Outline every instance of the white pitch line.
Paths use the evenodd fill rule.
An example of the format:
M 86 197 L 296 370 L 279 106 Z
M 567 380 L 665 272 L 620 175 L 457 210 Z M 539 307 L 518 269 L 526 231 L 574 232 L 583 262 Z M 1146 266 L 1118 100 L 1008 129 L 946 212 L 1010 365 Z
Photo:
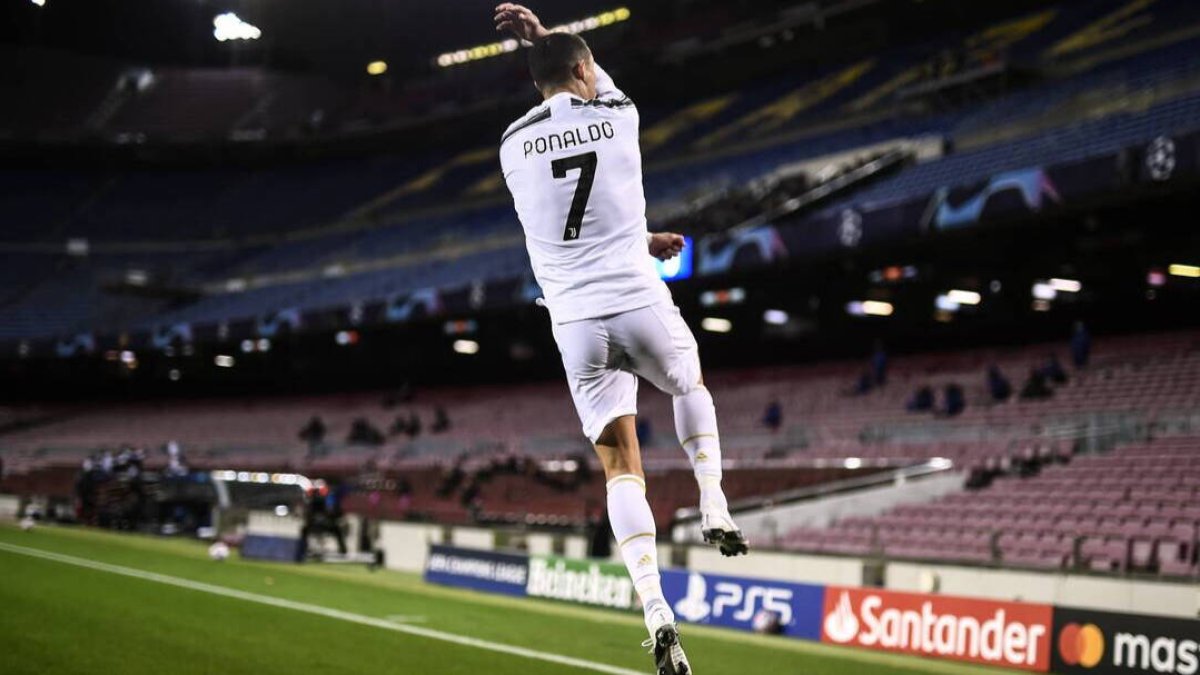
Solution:
M 270 606 L 292 610 L 455 644 L 613 675 L 643 675 L 642 672 L 581 659 L 504 644 L 406 624 L 397 624 L 386 620 L 311 604 L 293 601 L 157 573 L 21 546 L 0 542 L 0 550 L 18 554 L 178 587 Z
M 389 615 L 383 618 L 388 621 L 395 623 L 426 623 L 426 617 L 422 616 L 398 615 Z

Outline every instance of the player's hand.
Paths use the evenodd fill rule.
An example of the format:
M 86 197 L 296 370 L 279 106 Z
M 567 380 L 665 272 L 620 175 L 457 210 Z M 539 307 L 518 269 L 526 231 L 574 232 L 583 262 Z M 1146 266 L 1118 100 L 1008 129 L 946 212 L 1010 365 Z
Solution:
M 521 40 L 532 41 L 540 38 L 551 33 L 541 23 L 538 17 L 530 10 L 522 5 L 511 3 L 501 3 L 495 8 L 496 31 L 508 31 Z
M 652 233 L 649 243 L 649 251 L 652 256 L 660 260 L 666 261 L 678 255 L 684 248 L 685 240 L 682 235 L 674 233 Z

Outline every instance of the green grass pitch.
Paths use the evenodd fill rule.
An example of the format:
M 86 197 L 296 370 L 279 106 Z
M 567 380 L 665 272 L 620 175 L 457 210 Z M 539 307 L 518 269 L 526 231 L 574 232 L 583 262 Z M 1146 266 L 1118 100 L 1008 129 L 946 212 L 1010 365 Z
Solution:
M 220 564 L 208 559 L 203 544 L 84 530 L 41 527 L 27 533 L 6 525 L 0 527 L 0 673 L 21 674 L 118 673 L 128 675 L 351 673 L 529 675 L 608 672 L 617 675 L 654 672 L 651 659 L 639 645 L 646 634 L 639 617 L 536 600 L 506 598 L 426 585 L 416 575 L 368 571 L 360 567 L 255 563 L 232 558 Z M 1011 672 L 947 662 L 847 649 L 701 627 L 683 626 L 684 645 L 698 674 L 856 674 L 891 675 Z

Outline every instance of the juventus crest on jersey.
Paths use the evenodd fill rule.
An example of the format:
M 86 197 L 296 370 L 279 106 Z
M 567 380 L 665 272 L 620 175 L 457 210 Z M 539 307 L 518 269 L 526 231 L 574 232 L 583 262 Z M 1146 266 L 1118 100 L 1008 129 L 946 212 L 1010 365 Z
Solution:
M 523 228 L 532 267 L 554 321 L 561 323 L 616 314 L 671 299 L 669 291 L 659 278 L 647 247 L 647 230 L 639 143 L 639 117 L 634 103 L 615 87 L 611 78 L 597 65 L 597 97 L 587 102 L 568 93 L 555 94 L 511 125 L 502 138 L 500 155 L 503 174 Z

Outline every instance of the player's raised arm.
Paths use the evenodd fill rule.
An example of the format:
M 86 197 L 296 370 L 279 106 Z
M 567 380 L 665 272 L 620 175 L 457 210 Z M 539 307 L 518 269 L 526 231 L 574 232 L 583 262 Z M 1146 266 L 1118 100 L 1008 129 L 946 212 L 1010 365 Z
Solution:
M 539 18 L 530 10 L 522 5 L 511 3 L 502 3 L 495 8 L 496 31 L 509 31 L 519 39 L 527 42 L 531 42 L 547 35 L 551 32 L 543 26 Z
M 495 8 L 496 30 L 502 32 L 507 31 L 526 43 L 530 43 L 552 33 L 541 22 L 538 16 L 525 6 L 513 3 L 502 3 Z M 613 79 L 600 65 L 593 60 L 596 78 L 596 93 L 598 98 L 624 98 L 625 94 L 617 88 Z
M 599 64 L 593 61 L 596 78 L 596 85 L 597 97 L 607 99 L 611 98 L 620 99 L 625 98 L 625 94 L 617 88 L 613 79 Z

